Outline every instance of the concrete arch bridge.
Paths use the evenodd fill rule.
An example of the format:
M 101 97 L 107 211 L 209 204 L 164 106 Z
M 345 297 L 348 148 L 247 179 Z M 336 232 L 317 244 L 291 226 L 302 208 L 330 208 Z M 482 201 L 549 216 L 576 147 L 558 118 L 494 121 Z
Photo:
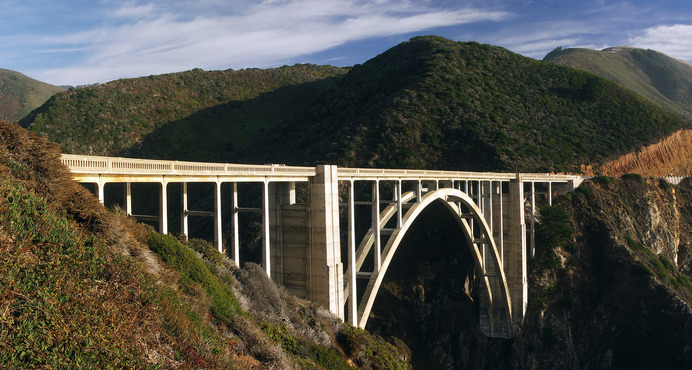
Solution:
M 242 261 L 239 219 L 247 212 L 260 214 L 262 227 L 262 264 L 268 276 L 295 294 L 321 304 L 346 321 L 356 326 L 365 327 L 385 275 L 399 246 L 410 227 L 432 203 L 443 204 L 457 222 L 471 250 L 476 270 L 481 279 L 479 323 L 486 336 L 511 338 L 521 325 L 527 305 L 527 260 L 534 250 L 534 218 L 538 204 L 551 203 L 554 194 L 571 191 L 581 183 L 583 177 L 567 175 L 388 169 L 342 168 L 331 165 L 309 167 L 187 162 L 73 155 L 62 155 L 62 161 L 71 171 L 75 180 L 92 186 L 100 201 L 106 203 L 106 187 L 122 188 L 122 205 L 127 213 L 139 219 L 157 223 L 162 233 L 169 233 L 169 218 L 173 213 L 180 217 L 179 231 L 188 236 L 189 217 L 207 217 L 214 225 L 214 241 L 219 251 L 228 254 L 239 266 Z M 206 183 L 213 194 L 213 210 L 190 210 L 188 199 L 188 184 Z M 155 215 L 133 213 L 134 205 L 146 199 L 133 197 L 132 185 L 154 184 L 146 198 L 159 200 Z M 257 206 L 250 207 L 239 205 L 239 192 L 248 186 L 256 186 Z M 230 205 L 230 222 L 224 223 L 222 209 Z M 180 195 L 178 199 L 168 199 L 173 186 Z M 368 281 L 361 293 L 357 288 L 360 279 Z M 228 249 L 224 250 L 223 235 L 230 235 Z

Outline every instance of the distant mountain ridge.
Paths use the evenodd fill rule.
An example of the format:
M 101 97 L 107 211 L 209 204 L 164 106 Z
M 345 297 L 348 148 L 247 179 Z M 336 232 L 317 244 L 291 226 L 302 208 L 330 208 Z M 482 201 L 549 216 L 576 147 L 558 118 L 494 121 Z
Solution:
M 19 123 L 59 143 L 66 152 L 232 162 L 305 164 L 330 163 L 349 166 L 516 171 L 579 171 L 582 164 L 600 164 L 654 143 L 692 124 L 611 81 L 579 70 L 527 58 L 496 46 L 451 41 L 440 37 L 430 36 L 413 38 L 362 64 L 349 68 L 303 65 L 275 69 L 207 72 L 201 70 L 117 81 L 58 94 Z
M 65 90 L 65 88 L 48 84 L 28 77 L 18 72 L 5 69 L 0 69 L 0 119 L 12 122 L 16 122 L 33 110 L 41 105 L 51 96 L 57 93 Z
M 543 60 L 549 62 L 568 66 L 593 73 L 616 82 L 675 113 L 681 115 L 687 119 L 692 121 L 692 65 L 686 62 L 653 50 L 648 50 L 632 47 L 612 47 L 601 51 L 586 49 L 571 48 L 565 49 L 558 48 L 547 55 Z

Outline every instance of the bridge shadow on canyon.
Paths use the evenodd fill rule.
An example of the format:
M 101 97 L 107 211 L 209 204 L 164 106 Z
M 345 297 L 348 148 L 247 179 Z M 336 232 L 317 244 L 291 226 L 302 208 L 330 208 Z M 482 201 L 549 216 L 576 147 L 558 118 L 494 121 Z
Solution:
M 482 334 L 479 323 L 479 276 L 475 268 L 471 250 L 458 223 L 441 202 L 435 202 L 423 212 L 407 233 L 389 268 L 377 297 L 366 329 L 375 334 L 401 339 L 412 351 L 412 368 L 466 368 L 501 367 L 502 358 L 485 358 L 484 353 L 501 353 L 512 350 L 507 340 L 488 338 Z M 494 348 L 488 352 L 489 346 Z

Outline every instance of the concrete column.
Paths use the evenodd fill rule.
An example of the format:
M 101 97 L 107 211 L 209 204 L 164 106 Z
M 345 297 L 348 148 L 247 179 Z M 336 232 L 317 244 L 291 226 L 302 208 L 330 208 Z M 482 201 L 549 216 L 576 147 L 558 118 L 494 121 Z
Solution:
M 217 180 L 215 183 L 214 220 L 214 239 L 217 249 L 220 253 L 224 253 L 223 249 L 222 230 L 222 218 L 221 195 L 221 182 Z
M 263 260 L 263 266 L 268 276 L 271 277 L 271 257 L 270 242 L 271 238 L 270 231 L 270 221 L 269 198 L 269 185 L 266 179 L 263 183 L 263 205 L 262 209 L 263 225 L 263 254 L 262 252 Z
M 349 186 L 348 225 L 348 270 L 349 288 L 348 321 L 352 326 L 357 326 L 358 320 L 357 314 L 358 304 L 357 300 L 356 271 L 356 244 L 355 221 L 355 198 L 354 181 L 351 179 Z
M 160 232 L 163 234 L 168 234 L 168 221 L 167 214 L 168 216 L 167 201 L 167 184 L 165 180 L 160 183 L 161 184 L 161 188 L 159 200 L 160 205 L 159 210 L 159 218 Z
M 189 222 L 188 215 L 188 190 L 187 183 L 183 181 L 182 185 L 181 196 L 182 209 L 181 220 L 181 229 L 186 238 L 189 238 Z
M 272 270 L 271 275 L 274 282 L 284 285 L 284 255 L 283 232 L 282 207 L 288 205 L 295 203 L 295 183 L 270 182 L 268 187 L 269 191 L 269 220 L 270 230 L 271 262 Z
M 100 180 L 95 184 L 96 186 L 97 195 L 99 202 L 103 205 L 105 205 L 105 197 L 104 193 L 105 183 Z
M 380 211 L 379 202 L 380 204 L 379 189 L 379 181 L 375 180 L 372 187 L 372 226 L 374 233 L 374 272 L 379 272 L 381 265 L 381 242 Z
M 126 214 L 128 215 L 132 215 L 132 201 L 131 184 L 130 182 L 126 182 L 125 191 L 125 206 Z
M 417 183 L 416 194 L 416 202 L 419 203 L 421 202 L 422 196 L 422 181 L 420 180 L 419 179 Z
M 499 249 L 498 253 L 502 259 L 501 262 L 501 266 L 504 270 L 503 264 L 504 266 L 504 224 L 503 193 L 503 184 L 500 180 L 498 189 L 499 197 L 498 206 L 499 210 L 498 215 L 499 213 L 498 221 L 499 225 L 498 226 L 498 230 L 497 234 L 499 239 L 498 245 Z
M 402 207 L 403 209 L 402 200 L 402 185 L 401 180 L 399 180 L 394 183 L 394 192 L 393 192 L 395 199 L 397 203 L 397 228 L 401 228 L 402 226 Z
M 530 256 L 533 257 L 535 256 L 535 223 L 536 211 L 535 186 L 535 182 L 532 181 L 531 184 L 530 205 L 531 209 L 530 230 L 530 236 L 531 240 L 530 245 Z
M 512 320 L 515 332 L 521 326 L 528 301 L 527 263 L 527 255 L 525 233 L 526 229 L 525 225 L 524 212 L 523 179 L 521 174 L 517 174 L 517 176 L 514 180 L 510 181 L 508 198 L 508 221 L 506 226 L 507 234 L 505 242 L 507 260 L 504 264 L 505 274 L 510 292 L 512 306 Z
M 333 313 L 343 319 L 344 315 L 343 292 L 343 267 L 341 262 L 339 224 L 339 208 L 337 166 L 321 165 L 316 167 L 316 176 L 310 182 L 309 212 L 310 216 L 310 241 L 308 277 L 308 298 L 317 303 L 325 306 Z
M 551 207 L 552 205 L 552 182 L 549 181 L 548 184 L 548 203 Z
M 232 212 L 233 244 L 233 259 L 235 263 L 238 268 L 240 265 L 240 254 L 239 250 L 240 246 L 239 239 L 239 225 L 238 198 L 237 183 L 234 182 L 232 185 Z

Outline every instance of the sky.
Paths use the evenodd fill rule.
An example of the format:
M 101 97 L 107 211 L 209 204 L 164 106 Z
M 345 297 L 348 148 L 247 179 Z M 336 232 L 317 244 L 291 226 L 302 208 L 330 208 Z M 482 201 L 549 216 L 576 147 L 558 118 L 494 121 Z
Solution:
M 692 0 L 624 1 L 596 0 L 416 0 L 62 0 L 0 0 L 0 68 L 17 71 L 35 79 L 57 85 L 80 85 L 106 82 L 118 79 L 184 71 L 196 68 L 211 70 L 276 67 L 304 63 L 350 66 L 363 63 L 392 47 L 417 35 L 438 35 L 457 41 L 474 41 L 500 46 L 527 57 L 539 59 L 558 46 L 600 49 L 616 46 L 632 46 L 656 50 L 692 63 Z

